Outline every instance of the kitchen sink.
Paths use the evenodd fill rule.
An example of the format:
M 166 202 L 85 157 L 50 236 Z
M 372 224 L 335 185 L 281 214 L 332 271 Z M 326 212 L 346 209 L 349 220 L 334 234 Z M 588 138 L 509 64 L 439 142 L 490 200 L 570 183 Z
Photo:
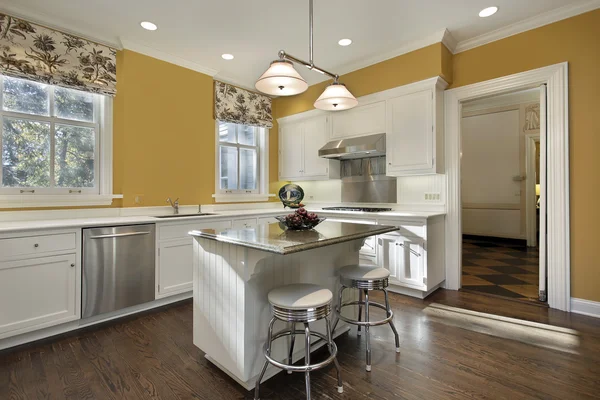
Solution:
M 170 218 L 192 217 L 203 216 L 215 215 L 216 214 L 207 213 L 198 213 L 194 214 L 175 214 L 169 215 L 155 216 L 155 218 L 165 219 Z

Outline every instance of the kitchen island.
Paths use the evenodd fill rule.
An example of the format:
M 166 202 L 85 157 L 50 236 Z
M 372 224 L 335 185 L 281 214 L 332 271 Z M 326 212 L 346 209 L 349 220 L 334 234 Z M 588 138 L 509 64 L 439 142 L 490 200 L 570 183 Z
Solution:
M 248 390 L 253 388 L 264 361 L 263 348 L 267 335 L 268 324 L 272 316 L 267 299 L 268 292 L 275 287 L 295 283 L 316 283 L 337 293 L 338 283 L 337 270 L 346 265 L 359 263 L 359 251 L 366 237 L 395 231 L 398 227 L 334 222 L 325 221 L 314 229 L 307 231 L 287 231 L 281 228 L 278 223 L 260 224 L 240 229 L 205 229 L 189 232 L 194 237 L 193 320 L 193 343 L 206 353 L 207 358 Z M 287 340 L 278 340 L 273 344 L 272 355 L 283 361 L 287 356 Z M 302 341 L 297 341 L 293 361 L 303 358 L 304 352 Z M 312 330 L 325 333 L 323 320 L 313 324 Z M 334 337 L 349 329 L 343 324 L 338 324 Z M 265 379 L 282 370 L 269 367 Z M 283 328 L 282 322 L 277 322 L 275 330 Z M 314 350 L 324 343 L 315 342 Z

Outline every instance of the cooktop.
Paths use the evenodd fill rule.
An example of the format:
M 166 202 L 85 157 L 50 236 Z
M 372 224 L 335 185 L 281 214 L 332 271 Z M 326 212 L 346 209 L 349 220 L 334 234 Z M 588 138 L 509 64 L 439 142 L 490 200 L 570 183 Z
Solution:
M 349 211 L 370 212 L 382 212 L 389 211 L 393 210 L 391 208 L 361 207 L 324 207 L 323 210 L 344 211 Z

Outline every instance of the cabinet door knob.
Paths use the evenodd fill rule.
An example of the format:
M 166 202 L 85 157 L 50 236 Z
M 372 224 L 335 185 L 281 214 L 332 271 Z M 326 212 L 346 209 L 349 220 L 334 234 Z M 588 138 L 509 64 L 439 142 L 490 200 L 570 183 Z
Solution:
M 35 243 L 37 244 L 34 244 L 35 249 L 36 248 L 39 247 L 39 244 Z
M 75 267 L 75 263 L 73 263 L 72 262 L 71 267 Z
M 393 164 L 390 162 L 387 164 L 391 166 Z

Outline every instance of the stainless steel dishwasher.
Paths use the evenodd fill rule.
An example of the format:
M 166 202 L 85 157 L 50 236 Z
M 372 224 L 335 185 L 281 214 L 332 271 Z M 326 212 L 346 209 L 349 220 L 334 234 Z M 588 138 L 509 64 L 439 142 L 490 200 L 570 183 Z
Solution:
M 83 266 L 82 299 L 82 318 L 89 317 L 152 301 L 155 299 L 155 224 L 150 224 L 141 225 L 89 228 L 83 230 Z

